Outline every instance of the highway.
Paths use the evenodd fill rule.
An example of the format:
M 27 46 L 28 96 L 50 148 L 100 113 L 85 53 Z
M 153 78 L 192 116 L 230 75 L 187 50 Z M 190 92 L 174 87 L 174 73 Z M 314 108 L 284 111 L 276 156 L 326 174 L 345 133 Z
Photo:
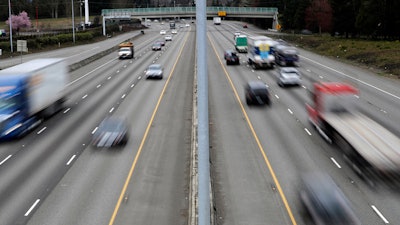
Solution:
M 69 64 L 74 64 L 132 37 L 135 46 L 135 60 L 118 60 L 116 50 L 70 72 L 71 78 L 68 88 L 68 99 L 65 109 L 19 140 L 0 144 L 0 225 L 26 224 L 30 225 L 161 224 L 188 224 L 195 200 L 191 199 L 191 180 L 195 167 L 192 137 L 196 71 L 195 26 L 178 28 L 178 34 L 159 51 L 151 51 L 152 42 L 164 38 L 158 32 L 169 27 L 155 22 L 142 36 L 138 31 L 111 38 L 104 42 L 58 50 L 37 55 L 23 56 L 24 61 L 36 57 L 66 57 Z M 241 22 L 225 21 L 217 27 L 208 21 L 208 56 L 211 178 L 213 223 L 218 224 L 269 224 L 305 225 L 313 223 L 304 211 L 299 198 L 300 175 L 305 171 L 314 170 L 328 172 L 351 202 L 362 224 L 396 224 L 400 217 L 399 192 L 385 185 L 371 183 L 359 177 L 345 160 L 338 149 L 324 141 L 308 122 L 305 104 L 311 102 L 310 91 L 313 81 L 348 81 L 360 88 L 359 102 L 361 110 L 400 137 L 400 117 L 400 81 L 378 76 L 369 71 L 300 49 L 299 69 L 303 75 L 301 87 L 280 88 L 276 83 L 279 67 L 268 70 L 254 70 L 246 64 L 246 54 L 240 54 L 240 66 L 226 65 L 223 56 L 223 50 L 233 49 L 233 34 L 237 29 L 248 35 L 258 35 L 263 32 L 251 25 L 243 30 Z M 128 144 L 122 148 L 98 149 L 89 145 L 92 132 L 107 114 L 127 118 L 131 128 Z M 260 80 L 266 83 L 271 91 L 272 103 L 271 107 L 250 107 L 245 104 L 244 86 L 248 80 Z M 160 80 L 145 80 L 144 71 L 152 62 L 164 65 L 164 78 Z M 3 59 L 0 63 L 2 68 L 12 61 Z

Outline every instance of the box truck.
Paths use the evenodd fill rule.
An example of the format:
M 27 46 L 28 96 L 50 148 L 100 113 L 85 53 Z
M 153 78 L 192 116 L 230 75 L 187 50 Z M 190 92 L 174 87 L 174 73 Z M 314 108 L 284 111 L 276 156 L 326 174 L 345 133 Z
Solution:
M 67 66 L 64 60 L 60 58 L 48 58 L 46 59 L 37 59 L 8 68 L 0 71 L 0 139 L 9 139 L 21 136 L 38 125 L 42 120 L 47 118 L 54 114 L 62 108 L 66 97 L 65 89 L 68 82 L 68 75 Z

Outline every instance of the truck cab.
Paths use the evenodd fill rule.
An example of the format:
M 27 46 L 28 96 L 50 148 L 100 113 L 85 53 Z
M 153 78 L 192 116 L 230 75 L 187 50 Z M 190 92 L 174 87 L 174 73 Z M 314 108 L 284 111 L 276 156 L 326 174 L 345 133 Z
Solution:
M 130 58 L 131 60 L 134 56 L 134 46 L 132 42 L 124 42 L 120 44 L 119 43 L 119 48 L 118 53 L 119 59 L 125 59 Z

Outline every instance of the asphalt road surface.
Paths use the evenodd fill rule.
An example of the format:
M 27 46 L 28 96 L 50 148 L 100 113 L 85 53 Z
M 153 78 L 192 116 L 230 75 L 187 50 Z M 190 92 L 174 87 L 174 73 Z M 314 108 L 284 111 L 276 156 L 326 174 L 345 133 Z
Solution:
M 115 51 L 71 72 L 66 108 L 23 138 L 12 142 L 0 143 L 0 225 L 27 224 L 31 225 L 150 224 L 189 224 L 192 207 L 191 188 L 193 148 L 192 137 L 195 88 L 196 55 L 195 42 L 195 26 L 178 28 L 178 33 L 159 51 L 151 51 L 152 42 L 165 38 L 158 31 L 169 26 L 153 22 L 144 36 L 138 31 L 111 38 L 105 42 L 59 50 L 42 54 L 23 56 L 26 60 L 39 57 L 66 57 L 69 64 L 74 64 L 128 39 L 132 39 L 135 45 L 135 60 L 119 60 Z M 244 30 L 240 22 L 230 21 L 215 27 L 209 20 L 207 38 L 209 90 L 210 150 L 213 223 L 242 225 L 313 224 L 299 200 L 299 176 L 305 171 L 314 170 L 328 172 L 351 202 L 362 224 L 396 224 L 400 219 L 400 197 L 398 191 L 383 184 L 374 185 L 359 177 L 345 160 L 339 150 L 322 139 L 308 122 L 305 103 L 311 102 L 310 89 L 314 81 L 349 81 L 360 89 L 359 101 L 362 111 L 396 134 L 400 134 L 400 118 L 400 82 L 379 76 L 368 71 L 302 50 L 298 67 L 303 76 L 301 87 L 280 88 L 276 83 L 279 67 L 268 70 L 254 70 L 247 65 L 246 54 L 240 54 L 240 65 L 226 65 L 223 56 L 224 49 L 233 49 L 233 32 L 239 30 L 248 35 L 259 35 L 262 31 L 250 25 Z M 100 149 L 90 146 L 90 139 L 93 131 L 104 117 L 109 115 L 126 118 L 130 126 L 128 145 L 120 148 Z M 266 83 L 271 91 L 272 103 L 271 107 L 250 107 L 245 104 L 244 85 L 250 80 L 260 80 Z M 146 80 L 144 75 L 147 65 L 158 63 L 164 66 L 164 78 L 160 80 Z M 0 66 L 5 67 L 11 62 L 3 59 Z

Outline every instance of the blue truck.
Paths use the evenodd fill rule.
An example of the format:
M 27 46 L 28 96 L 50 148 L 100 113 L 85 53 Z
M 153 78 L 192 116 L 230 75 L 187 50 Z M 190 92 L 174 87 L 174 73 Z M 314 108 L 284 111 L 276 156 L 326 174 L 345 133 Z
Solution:
M 62 109 L 66 96 L 65 90 L 68 83 L 68 73 L 67 66 L 64 60 L 60 58 L 48 58 L 46 59 L 37 59 L 8 68 L 0 71 L 0 139 L 4 140 L 17 138 L 23 135 L 30 130 L 36 127 L 42 121 Z
M 295 65 L 299 60 L 298 51 L 295 47 L 288 45 L 284 44 L 280 44 L 275 47 L 274 55 L 275 54 L 275 62 L 281 66 L 288 66 Z

